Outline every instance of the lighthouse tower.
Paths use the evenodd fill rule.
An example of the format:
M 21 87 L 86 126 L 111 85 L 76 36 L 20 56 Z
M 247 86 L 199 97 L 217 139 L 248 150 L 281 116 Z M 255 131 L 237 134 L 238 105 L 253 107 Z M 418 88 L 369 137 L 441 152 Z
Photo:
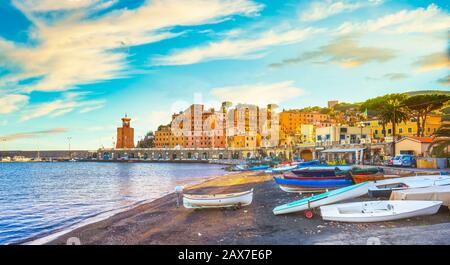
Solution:
M 134 142 L 134 129 L 130 127 L 130 123 L 131 119 L 130 117 L 129 119 L 125 113 L 125 117 L 122 118 L 122 127 L 117 128 L 117 139 L 116 148 L 133 148 L 135 147 Z

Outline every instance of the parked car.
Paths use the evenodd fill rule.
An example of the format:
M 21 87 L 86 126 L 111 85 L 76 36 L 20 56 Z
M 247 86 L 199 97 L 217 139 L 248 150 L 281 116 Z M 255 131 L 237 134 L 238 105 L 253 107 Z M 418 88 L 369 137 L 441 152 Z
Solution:
M 392 160 L 392 164 L 393 166 L 412 167 L 416 167 L 416 158 L 412 155 L 397 155 L 399 156 L 395 156 Z

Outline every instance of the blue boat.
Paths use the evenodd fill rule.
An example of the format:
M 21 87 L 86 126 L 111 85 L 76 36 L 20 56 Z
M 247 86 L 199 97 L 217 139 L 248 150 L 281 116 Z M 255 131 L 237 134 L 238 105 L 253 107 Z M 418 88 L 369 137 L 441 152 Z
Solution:
M 313 160 L 305 162 L 300 162 L 298 165 L 298 167 L 303 167 L 318 166 L 322 165 L 320 161 L 318 160 Z
M 347 186 L 352 185 L 352 180 L 350 179 L 320 179 L 314 180 L 306 179 L 308 180 L 296 179 L 287 179 L 278 177 L 274 177 L 276 184 L 292 187 L 294 187 L 320 189 L 343 187 Z
M 304 168 L 306 169 L 297 169 L 292 171 L 295 175 L 305 177 L 330 177 L 338 175 L 342 175 L 342 172 L 338 171 L 334 168 L 320 169 L 308 168 Z
M 270 168 L 272 168 L 268 165 L 260 165 L 258 166 L 254 166 L 247 169 L 247 170 L 251 171 L 266 170 Z

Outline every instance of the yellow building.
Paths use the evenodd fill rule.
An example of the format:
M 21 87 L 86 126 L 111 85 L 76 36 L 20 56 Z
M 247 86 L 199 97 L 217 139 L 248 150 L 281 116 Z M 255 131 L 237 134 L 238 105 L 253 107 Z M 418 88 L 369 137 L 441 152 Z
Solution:
M 412 118 L 406 122 L 401 123 L 397 124 L 396 129 L 396 135 L 401 136 L 416 136 L 418 129 L 416 119 Z M 427 117 L 425 125 L 425 133 L 424 131 L 425 136 L 431 136 L 441 125 L 441 116 L 437 115 L 431 115 Z M 379 120 L 366 121 L 365 124 L 371 128 L 372 132 L 373 138 L 383 138 L 384 136 L 383 127 Z M 386 125 L 386 136 L 393 136 L 392 128 L 392 124 L 390 123 Z

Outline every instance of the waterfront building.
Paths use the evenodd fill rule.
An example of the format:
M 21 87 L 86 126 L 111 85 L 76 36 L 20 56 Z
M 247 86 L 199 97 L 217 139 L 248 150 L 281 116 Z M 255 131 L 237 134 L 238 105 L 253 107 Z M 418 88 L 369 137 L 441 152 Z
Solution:
M 429 145 L 433 142 L 434 138 L 432 137 L 427 137 L 407 136 L 409 137 L 404 137 L 398 141 L 396 143 L 396 155 L 406 154 L 411 155 L 424 157 L 429 155 L 428 149 Z
M 331 126 L 329 127 L 316 128 L 316 143 L 323 145 L 349 144 L 367 143 L 371 143 L 371 128 L 362 126 L 358 127 L 346 126 Z
M 385 132 L 383 129 L 382 123 L 378 120 L 373 120 L 364 122 L 366 125 L 372 129 L 373 138 L 380 139 L 385 137 L 389 137 L 393 136 L 392 125 L 393 124 L 389 123 L 385 126 Z M 419 129 L 417 125 L 417 122 L 415 118 L 410 118 L 408 121 L 397 124 L 396 129 L 396 135 L 405 137 L 416 136 Z M 426 120 L 425 124 L 425 128 L 424 135 L 429 136 L 433 135 L 436 130 L 441 126 L 442 120 L 440 115 L 429 115 Z
M 117 137 L 116 148 L 133 148 L 135 147 L 134 142 L 134 129 L 132 129 L 130 124 L 131 120 L 126 114 L 125 116 L 122 120 L 122 127 L 117 128 Z

